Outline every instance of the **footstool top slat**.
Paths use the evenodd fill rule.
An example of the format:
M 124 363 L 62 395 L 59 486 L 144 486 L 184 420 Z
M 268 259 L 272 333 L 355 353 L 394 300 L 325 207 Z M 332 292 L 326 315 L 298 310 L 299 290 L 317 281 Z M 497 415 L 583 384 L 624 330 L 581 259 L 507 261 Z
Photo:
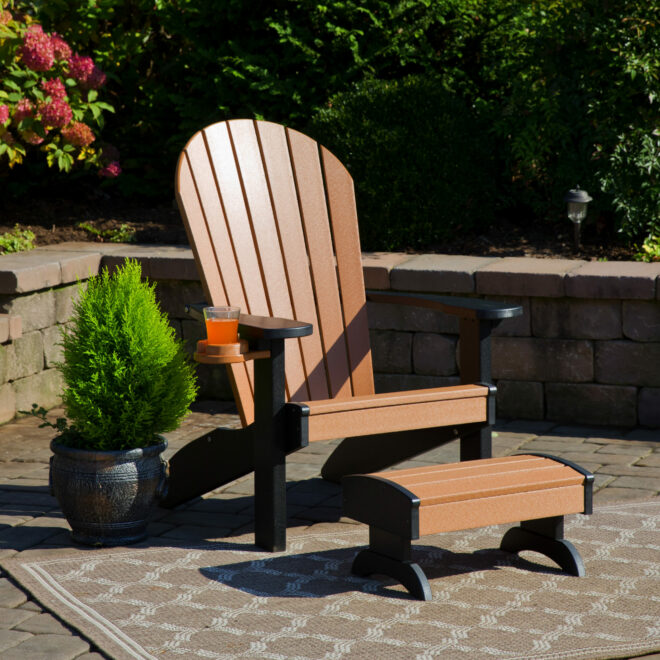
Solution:
M 522 468 L 537 467 L 557 463 L 546 457 L 530 454 L 474 460 L 455 463 L 433 465 L 402 469 L 390 470 L 372 473 L 368 476 L 375 476 L 385 478 L 393 474 L 403 478 L 409 475 L 427 474 L 432 475 L 436 478 L 449 478 L 452 472 L 460 474 L 470 474 L 475 475 L 490 474 L 495 471 L 510 470 L 518 470 Z

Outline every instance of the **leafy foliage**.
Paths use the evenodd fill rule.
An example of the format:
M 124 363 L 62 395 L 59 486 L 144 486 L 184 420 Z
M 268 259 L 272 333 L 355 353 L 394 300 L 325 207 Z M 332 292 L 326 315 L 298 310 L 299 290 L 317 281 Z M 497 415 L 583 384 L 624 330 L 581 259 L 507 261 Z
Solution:
M 129 225 L 124 223 L 121 224 L 119 228 L 114 228 L 105 230 L 101 230 L 86 222 L 80 222 L 76 225 L 102 241 L 105 241 L 117 243 L 128 243 L 135 242 L 135 236 L 136 230 Z
M 17 224 L 12 231 L 0 234 L 0 254 L 7 253 L 13 253 L 32 249 L 34 245 L 35 234 L 31 231 L 26 229 L 22 229 Z
M 641 247 L 635 255 L 635 259 L 639 261 L 652 262 L 660 262 L 660 235 L 651 235 L 645 239 Z
M 3 1 L 0 10 L 0 166 L 11 168 L 22 163 L 31 152 L 44 151 L 49 168 L 54 167 L 68 173 L 76 164 L 96 168 L 104 176 L 111 175 L 108 170 L 110 150 L 98 144 L 92 126 L 103 128 L 103 112 L 113 112 L 113 107 L 99 98 L 98 90 L 105 83 L 105 75 L 90 58 L 73 53 L 69 45 L 57 34 L 44 32 L 42 26 L 29 15 L 18 9 L 11 12 Z
M 100 275 L 89 279 L 85 291 L 81 287 L 79 300 L 75 303 L 72 328 L 62 333 L 63 362 L 58 365 L 65 382 L 63 401 L 72 428 L 62 435 L 62 443 L 76 447 L 104 450 L 127 449 L 145 446 L 156 443 L 155 434 L 175 429 L 181 418 L 186 415 L 196 392 L 193 368 L 188 362 L 180 342 L 175 339 L 173 330 L 156 302 L 153 286 L 141 280 L 141 269 L 138 262 L 128 260 L 112 276 L 106 268 Z
M 621 217 L 621 229 L 631 238 L 646 236 L 651 242 L 660 235 L 660 127 L 648 132 L 640 128 L 632 128 L 620 135 L 607 161 L 600 169 L 601 183 L 604 191 L 612 194 L 612 202 Z
M 474 122 L 473 132 L 481 134 L 483 159 L 497 161 L 496 213 L 515 212 L 529 221 L 564 222 L 563 195 L 578 184 L 594 196 L 589 216 L 635 240 L 651 234 L 660 192 L 653 152 L 660 94 L 660 3 L 643 0 L 330 0 L 320 4 L 314 0 L 228 0 L 218 3 L 189 0 L 42 0 L 33 2 L 46 28 L 64 35 L 75 48 L 90 53 L 106 73 L 117 114 L 108 118 L 108 127 L 121 138 L 125 175 L 118 180 L 126 194 L 169 193 L 176 156 L 192 132 L 214 121 L 239 117 L 262 117 L 305 130 L 311 122 L 343 158 L 346 153 L 329 125 L 361 125 L 368 95 L 374 99 L 382 92 L 369 91 L 369 81 L 382 90 L 421 76 L 434 81 L 445 96 L 444 107 L 468 110 L 455 124 Z M 423 200 L 421 206 L 436 210 L 433 186 L 415 184 L 394 160 L 378 164 L 388 181 L 405 178 L 408 197 Z M 453 142 L 452 122 L 438 122 L 426 147 L 420 137 L 416 158 L 428 163 L 441 140 Z M 372 224 L 391 217 L 387 195 L 376 202 L 374 182 L 366 182 Z M 390 118 L 385 111 L 369 119 L 370 135 L 388 135 Z M 422 112 L 435 112 L 436 105 L 424 104 L 410 115 L 411 124 L 422 129 L 433 124 L 433 117 L 421 117 Z M 447 216 L 465 218 L 459 194 L 447 202 Z M 329 100 L 339 108 L 333 120 L 326 111 Z M 426 220 L 413 231 L 435 231 Z M 458 139 L 447 151 L 458 155 Z M 359 187 L 362 172 L 353 172 Z M 419 233 L 410 245 L 425 240 Z M 488 188 L 483 199 L 492 199 Z
M 493 130 L 509 144 L 505 151 L 515 199 L 530 206 L 535 217 L 546 218 L 562 212 L 562 193 L 578 184 L 596 194 L 592 215 L 616 216 L 615 226 L 630 237 L 647 234 L 650 222 L 657 222 L 659 191 L 657 158 L 653 161 L 658 125 L 657 101 L 660 96 L 660 4 L 643 0 L 624 0 L 616 3 L 581 0 L 555 0 L 551 2 L 518 4 L 515 12 L 487 38 L 493 49 L 483 74 L 498 83 L 491 92 L 482 96 L 493 112 Z M 640 182 L 643 170 L 649 178 L 641 187 L 631 186 L 632 181 Z M 480 95 L 488 89 L 478 84 Z
M 472 227 L 492 220 L 496 191 L 495 149 L 485 125 L 460 99 L 446 91 L 437 79 L 419 76 L 411 76 L 400 81 L 370 80 L 332 98 L 328 107 L 315 116 L 310 130 L 347 165 L 357 183 L 362 247 L 374 250 L 395 250 L 434 244 Z

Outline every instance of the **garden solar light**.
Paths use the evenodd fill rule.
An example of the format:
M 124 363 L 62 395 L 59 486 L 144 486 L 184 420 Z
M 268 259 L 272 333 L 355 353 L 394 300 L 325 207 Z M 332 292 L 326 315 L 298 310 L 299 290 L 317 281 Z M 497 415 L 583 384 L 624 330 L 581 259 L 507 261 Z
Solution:
M 574 223 L 575 231 L 575 249 L 578 250 L 580 245 L 580 229 L 581 223 L 587 215 L 587 205 L 592 199 L 586 191 L 582 190 L 577 185 L 576 188 L 571 190 L 565 195 L 564 200 L 567 204 L 567 213 L 570 220 Z

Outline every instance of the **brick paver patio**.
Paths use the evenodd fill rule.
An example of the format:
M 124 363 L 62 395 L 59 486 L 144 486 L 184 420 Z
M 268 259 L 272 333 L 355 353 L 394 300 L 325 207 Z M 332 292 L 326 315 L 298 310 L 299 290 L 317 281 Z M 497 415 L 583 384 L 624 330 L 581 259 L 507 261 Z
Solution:
M 646 499 L 660 494 L 660 431 L 640 429 L 624 431 L 612 429 L 557 425 L 547 422 L 517 422 L 499 422 L 494 440 L 494 454 L 503 455 L 525 451 L 547 452 L 579 463 L 596 474 L 594 504 Z M 37 419 L 25 418 L 0 426 L 0 557 L 8 557 L 27 550 L 70 546 L 68 527 L 48 489 L 49 442 L 53 435 L 52 428 L 39 429 Z M 5 576 L 0 576 L 0 659 L 91 660 L 102 658 L 88 643 L 43 610 Z M 171 539 L 172 545 L 181 540 L 199 542 L 250 531 L 252 520 L 251 503 L 252 477 L 248 476 L 230 484 L 209 495 L 170 511 L 159 510 L 150 527 L 150 535 Z M 340 487 L 320 480 L 319 474 L 322 463 L 337 443 L 323 441 L 287 457 L 289 526 L 304 526 L 340 519 Z M 207 430 L 210 425 L 238 425 L 227 404 L 207 403 L 199 405 L 178 430 L 167 435 L 170 444 L 168 454 Z M 458 445 L 451 443 L 406 463 L 405 467 L 458 460 Z M 54 418 L 62 411 L 51 411 Z M 660 658 L 659 653 L 646 658 Z

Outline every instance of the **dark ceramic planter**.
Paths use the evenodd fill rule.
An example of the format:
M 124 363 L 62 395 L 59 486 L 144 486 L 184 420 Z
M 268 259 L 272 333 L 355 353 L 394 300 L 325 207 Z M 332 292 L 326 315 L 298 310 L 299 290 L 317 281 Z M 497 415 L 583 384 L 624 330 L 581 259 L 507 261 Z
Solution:
M 162 437 L 160 444 L 138 449 L 118 451 L 97 451 L 71 448 L 60 444 L 54 439 L 51 443 L 50 485 L 52 494 L 56 497 L 64 515 L 71 527 L 73 540 L 86 545 L 108 546 L 121 545 L 138 542 L 146 537 L 146 527 L 149 516 L 158 498 L 164 495 L 167 465 L 160 455 L 167 448 L 167 441 Z

